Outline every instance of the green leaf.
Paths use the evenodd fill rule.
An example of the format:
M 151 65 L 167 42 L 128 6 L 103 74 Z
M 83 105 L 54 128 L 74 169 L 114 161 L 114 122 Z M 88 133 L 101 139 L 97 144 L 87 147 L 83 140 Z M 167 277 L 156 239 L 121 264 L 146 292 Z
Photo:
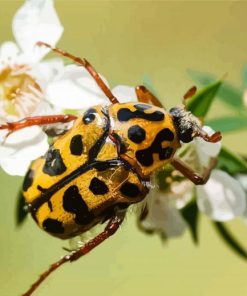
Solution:
M 242 158 L 237 155 L 226 148 L 224 147 L 223 146 L 218 157 L 217 169 L 218 168 L 224 171 L 225 171 L 231 175 L 233 175 L 239 173 L 247 173 L 247 162 Z
M 219 89 L 222 84 L 222 81 L 218 81 L 198 91 L 192 98 L 188 100 L 187 107 L 187 109 L 191 111 L 195 116 L 200 117 L 205 117 Z
M 227 228 L 225 224 L 218 222 L 213 222 L 213 224 L 217 231 L 220 235 L 222 239 L 226 242 L 229 247 L 240 256 L 246 260 L 247 260 L 247 252 L 232 235 Z
M 242 87 L 244 91 L 247 87 L 247 65 L 244 65 L 242 73 Z
M 222 117 L 213 119 L 206 121 L 206 125 L 210 126 L 211 127 L 215 130 L 218 130 L 222 132 L 223 133 L 235 131 L 247 128 L 247 117 L 235 116 L 225 116 L 227 117 Z
M 203 87 L 213 83 L 216 79 L 217 78 L 213 75 L 208 73 L 196 71 L 191 69 L 188 69 L 187 71 L 189 75 L 199 86 Z
M 218 98 L 232 108 L 236 110 L 241 111 L 244 106 L 242 96 L 242 91 L 237 88 L 226 82 L 224 82 L 217 95 Z M 197 83 L 201 86 L 206 86 L 214 81 L 215 78 L 216 77 L 210 74 L 191 70 L 187 70 L 191 78 Z M 247 83 L 247 69 L 245 69 L 243 76 L 245 80 L 246 85 Z
M 218 94 L 219 99 L 231 107 L 238 110 L 238 111 L 242 111 L 243 107 L 244 109 L 243 96 L 242 91 L 237 88 L 226 82 L 224 82 L 224 83 Z
M 197 205 L 195 200 L 197 199 L 195 198 L 194 197 L 193 201 L 188 204 L 182 209 L 181 210 L 181 214 L 188 224 L 192 237 L 193 240 L 195 244 L 198 244 L 198 229 L 199 213 Z
M 24 198 L 22 193 L 21 190 L 18 196 L 16 212 L 16 222 L 17 226 L 19 226 L 23 223 L 27 216 L 28 212 L 26 209 L 26 206 Z

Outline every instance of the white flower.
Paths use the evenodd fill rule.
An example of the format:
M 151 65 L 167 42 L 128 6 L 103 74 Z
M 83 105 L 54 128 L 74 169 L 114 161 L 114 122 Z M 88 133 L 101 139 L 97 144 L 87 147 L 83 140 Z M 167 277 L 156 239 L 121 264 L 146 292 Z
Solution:
M 239 182 L 241 186 L 244 191 L 246 199 L 247 202 L 247 174 L 240 173 L 242 174 L 237 174 L 235 177 L 238 182 Z M 243 214 L 243 217 L 247 225 L 247 206 Z
M 61 59 L 53 59 L 43 63 L 41 60 L 50 50 L 36 46 L 37 41 L 43 41 L 55 45 L 60 38 L 63 30 L 51 0 L 27 0 L 22 7 L 18 10 L 13 19 L 13 33 L 16 39 L 16 43 L 8 41 L 2 44 L 0 48 L 0 124 L 7 122 L 16 121 L 28 116 L 50 114 L 54 114 L 58 112 L 51 104 L 44 100 L 46 89 L 53 77 L 63 70 L 64 67 Z M 15 175 L 24 175 L 31 161 L 36 158 L 45 153 L 48 148 L 47 137 L 40 127 L 29 127 L 14 133 L 5 139 L 6 131 L 1 130 L 0 137 L 0 165 L 7 173 Z
M 151 189 L 148 195 L 143 203 L 147 210 L 147 214 L 145 218 L 140 221 L 139 224 L 142 230 L 150 232 L 151 231 L 157 232 L 163 236 L 161 237 L 176 237 L 182 235 L 185 231 L 187 227 L 186 223 L 179 211 L 176 203 L 183 199 L 183 193 L 189 192 L 188 200 L 192 197 L 191 191 L 175 189 L 177 193 L 171 192 L 164 192 L 159 190 L 156 185 L 153 189 Z
M 230 175 L 223 171 L 214 169 L 211 173 L 211 177 L 205 185 L 200 186 L 196 186 L 197 198 L 197 204 L 199 209 L 204 213 L 211 219 L 217 221 L 228 221 L 242 215 L 246 208 L 246 200 L 245 195 L 243 190 L 237 181 Z M 206 142 L 199 138 L 195 139 L 196 145 L 197 153 L 199 158 L 199 162 L 204 166 L 206 166 L 210 159 L 210 157 L 217 157 L 220 150 L 220 142 L 216 143 L 210 143 Z M 208 127 L 204 128 L 204 129 L 210 136 L 214 131 Z
M 241 216 L 245 212 L 246 206 L 246 199 L 245 194 L 238 181 L 225 172 L 220 170 L 212 170 L 211 177 L 205 185 L 201 186 L 197 186 L 197 197 L 198 195 L 197 203 L 200 210 L 209 216 L 212 220 L 219 221 L 228 221 L 236 217 Z
M 109 99 L 105 95 L 85 68 L 74 65 L 68 65 L 65 70 L 61 75 L 56 77 L 56 80 L 49 84 L 47 91 L 47 99 L 54 105 L 63 108 L 79 109 L 79 110 L 88 108 L 95 105 L 102 104 L 110 104 Z M 134 88 L 126 86 L 118 86 L 112 89 L 112 93 L 118 98 L 120 102 L 136 101 L 137 99 Z M 107 80 L 101 75 L 100 75 L 104 82 L 109 86 Z

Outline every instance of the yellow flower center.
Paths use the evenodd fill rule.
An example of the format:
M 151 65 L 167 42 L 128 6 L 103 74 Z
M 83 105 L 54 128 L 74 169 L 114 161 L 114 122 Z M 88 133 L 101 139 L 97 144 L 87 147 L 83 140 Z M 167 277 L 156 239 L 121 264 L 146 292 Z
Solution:
M 37 83 L 34 78 L 27 73 L 27 69 L 24 65 L 20 65 L 13 68 L 7 67 L 3 69 L 0 73 L 0 116 L 3 121 L 8 118 L 8 116 L 16 117 L 18 119 L 28 116 L 33 112 L 34 112 L 38 104 L 41 100 L 41 96 L 42 94 L 40 86 Z

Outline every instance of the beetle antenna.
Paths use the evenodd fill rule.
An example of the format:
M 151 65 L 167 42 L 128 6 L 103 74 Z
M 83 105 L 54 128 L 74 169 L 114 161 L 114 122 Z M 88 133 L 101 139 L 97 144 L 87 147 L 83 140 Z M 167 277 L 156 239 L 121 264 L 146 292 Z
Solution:
M 182 102 L 184 106 L 185 111 L 187 109 L 186 106 L 186 100 L 194 96 L 197 90 L 197 87 L 196 86 L 192 86 L 184 95 L 182 101 Z
M 72 60 L 77 64 L 84 67 L 93 78 L 100 88 L 108 98 L 112 104 L 114 104 L 119 103 L 118 99 L 114 96 L 110 89 L 103 80 L 99 74 L 89 62 L 84 58 L 77 57 L 59 48 L 54 47 L 44 42 L 40 41 L 35 44 L 38 46 L 43 46 L 50 49 L 60 55 L 68 58 Z
M 196 137 L 200 137 L 204 140 L 208 142 L 213 143 L 219 142 L 222 138 L 222 136 L 220 132 L 218 131 L 213 134 L 210 136 L 205 132 L 202 129 L 200 130 L 196 132 L 195 132 L 194 136 Z

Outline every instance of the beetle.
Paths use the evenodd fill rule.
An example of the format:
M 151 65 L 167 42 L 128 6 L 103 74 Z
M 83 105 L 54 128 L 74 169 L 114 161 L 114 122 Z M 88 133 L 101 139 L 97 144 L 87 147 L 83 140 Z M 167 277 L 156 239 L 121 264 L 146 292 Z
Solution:
M 166 165 L 170 164 L 197 185 L 206 183 L 216 162 L 213 158 L 201 177 L 189 167 L 173 155 L 182 143 L 189 143 L 196 137 L 201 137 L 206 141 L 214 143 L 220 141 L 221 135 L 219 131 L 210 136 L 203 131 L 199 119 L 186 110 L 185 106 L 172 108 L 169 112 L 165 110 L 160 102 L 148 89 L 143 86 L 136 87 L 138 102 L 120 103 L 107 86 L 92 65 L 87 61 L 43 42 L 39 42 L 38 46 L 46 46 L 61 55 L 69 58 L 79 65 L 84 67 L 94 79 L 111 103 L 109 106 L 94 106 L 85 111 L 82 116 L 66 115 L 59 115 L 28 117 L 18 122 L 12 122 L 1 125 L 0 129 L 7 129 L 9 134 L 25 127 L 36 125 L 45 126 L 56 123 L 74 122 L 72 127 L 62 135 L 57 138 L 44 156 L 34 161 L 25 177 L 23 185 L 23 194 L 29 211 L 39 227 L 54 236 L 63 239 L 71 238 L 87 231 L 97 224 L 107 222 L 105 230 L 76 250 L 71 252 L 55 263 L 45 272 L 39 278 L 24 295 L 29 295 L 56 269 L 66 262 L 73 262 L 93 249 L 116 232 L 123 221 L 127 210 L 130 205 L 143 201 L 149 190 L 147 185 L 152 174 Z M 184 100 L 194 95 L 197 88 L 193 87 L 184 95 Z

